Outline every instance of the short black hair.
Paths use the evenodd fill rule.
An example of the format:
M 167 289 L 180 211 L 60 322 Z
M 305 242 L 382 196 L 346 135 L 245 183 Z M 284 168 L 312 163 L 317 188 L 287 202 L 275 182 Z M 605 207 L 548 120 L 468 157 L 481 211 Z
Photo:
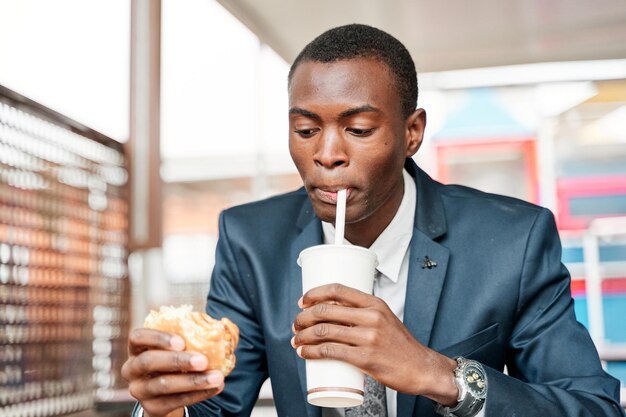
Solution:
M 414 62 L 405 46 L 393 36 L 379 29 L 364 24 L 351 24 L 331 29 L 321 34 L 307 45 L 296 58 L 291 66 L 288 77 L 289 85 L 296 68 L 303 62 L 319 62 L 326 63 L 357 58 L 370 58 L 382 61 L 395 77 L 397 90 L 400 97 L 403 116 L 407 117 L 415 111 L 417 104 L 418 92 L 417 75 Z

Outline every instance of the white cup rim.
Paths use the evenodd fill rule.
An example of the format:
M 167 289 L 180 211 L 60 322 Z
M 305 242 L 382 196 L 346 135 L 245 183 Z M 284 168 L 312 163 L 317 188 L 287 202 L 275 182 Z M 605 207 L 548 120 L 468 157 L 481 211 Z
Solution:
M 378 267 L 378 261 L 376 253 L 375 253 L 369 249 L 363 247 L 351 245 L 338 244 L 322 244 L 307 248 L 300 252 L 297 260 L 297 264 L 302 267 L 301 261 L 303 256 L 305 256 L 312 252 L 334 250 L 332 251 L 337 251 L 360 252 L 360 254 L 373 258 L 374 262 L 374 267 Z

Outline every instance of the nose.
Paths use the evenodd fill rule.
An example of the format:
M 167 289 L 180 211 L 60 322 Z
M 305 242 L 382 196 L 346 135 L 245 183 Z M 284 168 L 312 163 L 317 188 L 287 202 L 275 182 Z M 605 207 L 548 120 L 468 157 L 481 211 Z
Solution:
M 344 141 L 340 134 L 330 131 L 326 131 L 319 137 L 318 142 L 314 156 L 315 164 L 318 166 L 331 169 L 334 168 L 348 165 L 348 157 L 345 148 Z

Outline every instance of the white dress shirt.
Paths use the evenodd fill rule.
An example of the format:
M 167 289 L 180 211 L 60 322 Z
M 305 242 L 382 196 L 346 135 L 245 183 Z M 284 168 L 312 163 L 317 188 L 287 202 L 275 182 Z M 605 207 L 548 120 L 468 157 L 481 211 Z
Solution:
M 374 295 L 384 300 L 396 316 L 402 321 L 403 319 L 408 273 L 409 247 L 413 232 L 416 197 L 416 188 L 415 183 L 411 176 L 404 169 L 403 173 L 404 181 L 404 194 L 396 215 L 375 241 L 369 249 L 375 253 L 378 259 L 377 273 L 373 291 Z M 397 392 L 386 387 L 388 417 L 396 417 L 397 411 Z M 334 243 L 335 228 L 331 223 L 322 222 L 322 227 L 325 243 Z M 351 244 L 350 242 L 344 239 L 344 244 Z

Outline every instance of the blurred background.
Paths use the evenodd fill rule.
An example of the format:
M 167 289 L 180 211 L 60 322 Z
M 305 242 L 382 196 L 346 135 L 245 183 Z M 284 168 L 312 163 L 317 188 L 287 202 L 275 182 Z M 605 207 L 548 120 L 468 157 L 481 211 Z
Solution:
M 626 3 L 622 0 L 531 0 L 452 2 L 357 0 L 307 2 L 280 0 L 0 0 L 0 416 L 127 416 L 132 403 L 118 371 L 125 360 L 128 330 L 141 324 L 149 309 L 164 304 L 189 304 L 204 309 L 217 238 L 217 216 L 223 208 L 298 188 L 301 183 L 288 154 L 286 79 L 290 63 L 304 45 L 328 28 L 354 22 L 371 24 L 392 33 L 408 47 L 417 65 L 420 88 L 419 107 L 427 109 L 428 121 L 425 143 L 415 160 L 433 177 L 445 183 L 458 183 L 520 198 L 548 207 L 555 214 L 563 243 L 563 261 L 571 272 L 577 319 L 589 328 L 607 371 L 622 381 L 622 403 L 626 403 L 626 103 Z M 254 416 L 275 416 L 268 384 L 262 390 Z

